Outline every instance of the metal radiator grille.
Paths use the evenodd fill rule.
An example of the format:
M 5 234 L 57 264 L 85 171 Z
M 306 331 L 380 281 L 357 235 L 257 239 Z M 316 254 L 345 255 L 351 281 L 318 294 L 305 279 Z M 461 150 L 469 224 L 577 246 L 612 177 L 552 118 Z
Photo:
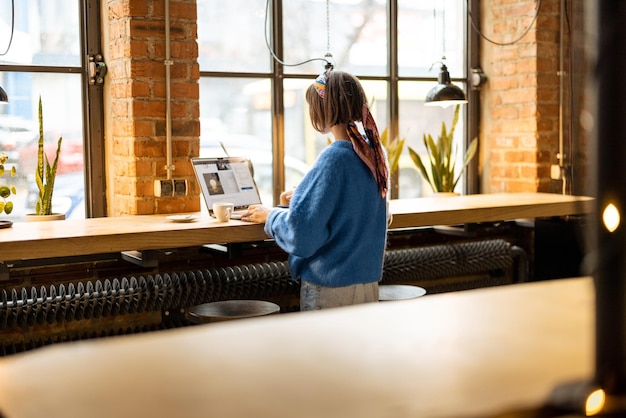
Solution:
M 384 280 L 414 281 L 415 280 L 466 275 L 495 270 L 509 268 L 513 262 L 512 246 L 504 240 L 488 240 L 447 245 L 440 245 L 391 251 L 386 252 L 384 267 Z
M 120 278 L 54 285 L 0 291 L 0 355 L 10 354 L 53 343 L 157 330 L 183 326 L 189 324 L 180 313 L 186 307 L 212 301 L 232 299 L 267 299 L 299 296 L 299 282 L 291 279 L 287 262 L 264 263 Z M 502 240 L 485 241 L 387 251 L 384 262 L 383 283 L 397 283 L 466 275 L 509 268 L 513 263 L 514 252 L 510 244 Z M 290 307 L 281 306 L 285 311 Z

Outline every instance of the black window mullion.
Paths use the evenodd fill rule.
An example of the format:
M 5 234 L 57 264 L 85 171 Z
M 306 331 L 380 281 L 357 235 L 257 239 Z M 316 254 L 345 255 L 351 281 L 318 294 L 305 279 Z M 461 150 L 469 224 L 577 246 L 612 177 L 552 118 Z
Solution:
M 273 58 L 272 63 L 273 72 L 272 81 L 272 137 L 273 161 L 272 165 L 273 171 L 273 194 L 274 202 L 278 203 L 280 193 L 285 187 L 285 175 L 284 164 L 285 146 L 284 142 L 285 138 L 284 109 L 284 66 Z M 283 59 L 283 13 L 282 0 L 272 0 L 272 43 L 274 52 L 279 59 Z
M 106 184 L 105 167 L 104 130 L 103 85 L 91 84 L 85 70 L 83 74 L 84 129 L 85 177 L 85 208 L 87 217 L 103 217 L 107 215 L 106 208 Z M 102 54 L 100 7 L 100 0 L 88 0 L 81 3 L 81 7 L 83 42 L 83 50 L 87 52 L 83 57 L 83 69 L 89 65 L 88 57 Z
M 472 139 L 479 137 L 480 103 L 480 90 L 472 89 L 470 81 L 473 68 L 480 68 L 480 36 L 472 27 L 468 10 L 464 10 L 467 17 L 466 26 L 466 59 L 467 65 L 466 70 L 468 103 L 466 113 L 466 127 L 465 146 L 467 147 Z M 480 183 L 478 173 L 478 162 L 479 158 L 475 157 L 470 163 L 466 171 L 465 182 L 465 189 L 467 194 L 475 194 L 480 192 Z M 469 0 L 466 7 L 470 7 L 475 24 L 480 25 L 480 0 Z

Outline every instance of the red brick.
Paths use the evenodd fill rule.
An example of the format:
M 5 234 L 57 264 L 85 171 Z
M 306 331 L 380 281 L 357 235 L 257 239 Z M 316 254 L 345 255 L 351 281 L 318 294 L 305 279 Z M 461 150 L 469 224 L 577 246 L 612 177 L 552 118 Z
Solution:
M 149 118 L 154 118 L 165 117 L 165 101 L 157 98 L 153 100 L 141 100 L 133 101 L 131 107 L 132 115 L 136 117 Z
M 135 173 L 136 177 L 144 177 L 148 176 L 149 177 L 154 178 L 155 174 L 154 163 L 149 160 L 134 160 Z

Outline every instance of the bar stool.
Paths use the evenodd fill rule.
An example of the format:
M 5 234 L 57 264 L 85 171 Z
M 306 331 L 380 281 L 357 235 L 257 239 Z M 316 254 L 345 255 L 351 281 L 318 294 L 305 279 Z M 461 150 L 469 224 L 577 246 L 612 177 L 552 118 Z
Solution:
M 411 285 L 379 285 L 379 301 L 388 301 L 401 300 L 412 299 L 420 297 L 426 294 L 426 290 L 422 287 Z
M 225 300 L 200 304 L 187 309 L 188 320 L 195 324 L 204 324 L 231 320 L 264 316 L 279 313 L 280 309 L 279 305 L 269 301 L 253 300 Z

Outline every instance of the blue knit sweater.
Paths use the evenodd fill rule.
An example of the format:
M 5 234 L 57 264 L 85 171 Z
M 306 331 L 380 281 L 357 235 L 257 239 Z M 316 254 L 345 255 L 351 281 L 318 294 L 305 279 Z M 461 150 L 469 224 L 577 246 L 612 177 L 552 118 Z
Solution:
M 352 142 L 340 140 L 334 142 L 321 153 L 314 165 L 294 191 L 289 209 L 275 208 L 270 212 L 265 225 L 265 232 L 275 240 L 279 246 L 289 254 L 289 263 L 292 277 L 304 280 L 327 287 L 338 287 L 381 280 L 387 229 L 387 201 L 382 197 L 372 174 L 352 149 Z

